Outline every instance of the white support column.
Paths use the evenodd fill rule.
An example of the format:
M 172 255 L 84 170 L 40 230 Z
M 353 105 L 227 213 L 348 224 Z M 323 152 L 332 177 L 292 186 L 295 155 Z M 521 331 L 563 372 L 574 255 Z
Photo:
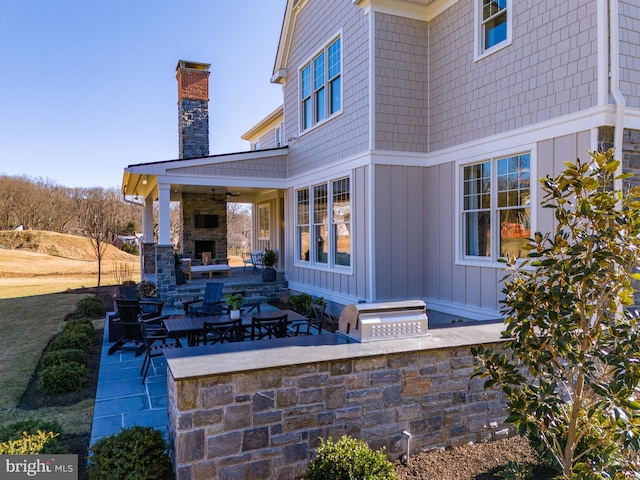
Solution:
M 154 224 L 153 205 L 153 201 L 152 197 L 146 197 L 143 212 L 142 218 L 143 230 L 143 243 L 154 243 L 154 237 L 153 230 Z
M 158 224 L 159 230 L 158 241 L 158 245 L 171 245 L 170 230 L 170 184 L 162 184 L 158 183 Z

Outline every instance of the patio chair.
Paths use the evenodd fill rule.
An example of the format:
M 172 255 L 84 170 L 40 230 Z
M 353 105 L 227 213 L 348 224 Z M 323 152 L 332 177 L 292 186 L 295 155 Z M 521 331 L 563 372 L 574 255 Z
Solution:
M 181 344 L 178 338 L 169 337 L 166 330 L 162 327 L 156 327 L 157 324 L 149 321 L 143 321 L 139 323 L 144 346 L 145 357 L 139 374 L 143 375 L 142 384 L 144 384 L 153 358 L 163 356 L 165 350 L 172 348 L 180 348 Z M 168 340 L 174 340 L 170 344 Z
M 282 338 L 287 336 L 288 315 L 284 313 L 284 315 L 267 319 L 256 317 L 252 317 L 251 330 L 251 341 L 256 340 L 276 338 Z
M 305 335 L 316 335 L 321 333 L 323 328 L 325 310 L 327 306 L 311 303 L 307 321 L 298 323 L 292 326 L 294 329 L 293 334 L 294 336 Z
M 256 268 L 253 262 L 253 258 L 251 253 L 247 252 L 246 253 L 242 253 L 241 256 L 243 264 L 243 271 L 246 271 L 246 267 L 247 265 L 251 265 L 255 272 Z
M 131 342 L 137 345 L 142 342 L 142 338 L 139 320 L 141 313 L 140 302 L 138 300 L 115 299 L 116 303 L 118 318 L 114 319 L 113 325 L 119 328 L 121 332 L 120 338 L 108 349 L 108 355 L 112 355 L 115 351 L 123 349 L 124 345 Z
M 199 337 L 198 342 L 199 345 L 212 345 L 218 343 L 223 343 L 240 342 L 244 340 L 244 331 L 241 318 L 236 320 L 217 322 L 204 322 L 203 330 Z
M 225 303 L 222 299 L 222 293 L 224 284 L 220 282 L 207 282 L 205 285 L 204 297 L 183 302 L 183 307 L 185 312 L 197 315 L 216 315 L 221 314 Z M 199 303 L 202 305 L 195 305 Z

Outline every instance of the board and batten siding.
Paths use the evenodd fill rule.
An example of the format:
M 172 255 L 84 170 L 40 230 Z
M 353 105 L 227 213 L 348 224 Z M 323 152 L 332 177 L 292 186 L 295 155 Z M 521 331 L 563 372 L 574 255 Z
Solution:
M 375 298 L 380 301 L 418 298 L 481 308 L 485 310 L 499 311 L 505 270 L 498 265 L 479 266 L 457 261 L 455 233 L 459 215 L 456 211 L 456 164 L 454 161 L 430 167 L 375 165 L 374 221 L 375 249 Z M 536 173 L 537 177 L 554 176 L 564 170 L 564 162 L 577 160 L 588 161 L 591 135 L 587 130 L 573 134 L 542 141 L 537 143 Z M 555 224 L 553 211 L 537 206 L 535 213 L 535 229 L 544 233 L 553 231 Z M 536 188 L 538 202 L 542 201 L 542 190 L 538 181 L 532 177 L 532 187 Z
M 592 0 L 577 0 L 569 2 L 541 2 L 534 0 L 513 1 L 513 40 L 512 44 L 474 62 L 474 14 L 472 1 L 457 2 L 429 23 L 429 139 L 430 151 L 435 151 L 581 111 L 597 105 L 597 41 L 596 2 Z
M 368 57 L 369 31 L 367 18 L 361 8 L 343 0 L 307 2 L 296 17 L 286 81 L 283 89 L 285 116 L 285 138 L 298 137 L 293 141 L 289 141 L 289 174 L 293 176 L 324 167 L 368 149 L 369 131 L 369 98 Z M 300 108 L 299 69 L 339 34 L 341 34 L 342 82 L 342 113 L 304 132 L 300 133 Z
M 353 299 L 368 299 L 370 294 L 368 286 L 369 270 L 369 250 L 366 231 L 369 224 L 369 205 L 368 198 L 369 166 L 364 166 L 353 169 L 351 177 L 351 230 L 352 246 L 351 259 L 352 267 L 350 271 L 334 268 L 316 267 L 312 265 L 296 264 L 294 257 L 294 250 L 296 230 L 295 206 L 296 196 L 295 189 L 288 189 L 286 197 L 287 204 L 285 226 L 286 236 L 292 242 L 286 253 L 287 276 L 290 286 L 306 286 L 314 290 L 314 295 L 333 294 L 340 296 L 347 296 Z M 330 181 L 334 178 L 327 178 L 326 181 Z

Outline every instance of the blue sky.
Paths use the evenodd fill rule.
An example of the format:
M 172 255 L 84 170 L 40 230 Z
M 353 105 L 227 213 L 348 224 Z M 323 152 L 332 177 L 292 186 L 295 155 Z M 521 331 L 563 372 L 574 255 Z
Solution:
M 209 85 L 210 105 L 210 154 L 249 150 L 249 144 L 239 137 L 282 103 L 281 87 L 270 82 L 286 0 L 190 0 L 186 2 L 172 0 L 0 0 L 0 173 L 46 179 L 67 187 L 120 187 L 124 167 L 130 164 L 178 158 L 177 100 L 176 63 L 181 59 L 212 64 Z

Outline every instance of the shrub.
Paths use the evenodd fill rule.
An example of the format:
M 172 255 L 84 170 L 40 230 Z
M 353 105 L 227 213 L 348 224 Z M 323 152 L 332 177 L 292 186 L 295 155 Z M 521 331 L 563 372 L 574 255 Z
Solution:
M 86 366 L 86 351 L 79 349 L 67 349 L 65 350 L 55 350 L 46 352 L 41 359 L 41 364 L 44 369 L 55 365 L 60 365 L 71 362 L 75 362 Z
M 319 297 L 315 299 L 308 293 L 300 293 L 302 294 L 293 295 L 289 298 L 289 302 L 290 302 L 294 310 L 305 315 L 309 313 L 311 303 L 316 303 L 320 305 L 325 305 L 326 303 L 322 297 Z
M 39 378 L 39 385 L 42 391 L 47 394 L 52 394 L 69 392 L 77 390 L 82 387 L 87 383 L 87 368 L 82 364 L 75 362 L 69 362 L 59 365 L 54 365 L 41 370 Z
M 349 480 L 353 479 L 366 480 L 393 480 L 397 478 L 392 464 L 387 459 L 383 451 L 372 451 L 366 443 L 348 436 L 344 436 L 335 444 L 330 437 L 326 443 L 321 439 L 321 444 L 318 449 L 316 458 L 310 462 L 306 474 L 308 480 Z
M 14 440 L 9 440 L 5 442 L 0 442 L 0 455 L 29 455 L 47 453 L 56 453 L 58 452 L 44 451 L 50 443 L 56 441 L 56 435 L 51 432 L 43 432 L 39 431 L 34 434 L 24 434 L 21 438 Z
M 90 337 L 81 331 L 70 330 L 65 332 L 62 332 L 52 340 L 48 347 L 48 351 L 75 349 L 79 349 L 87 352 L 90 350 L 93 343 L 93 336 Z
M 105 437 L 97 441 L 91 448 L 92 454 L 88 468 L 89 478 L 93 480 L 101 480 L 107 478 L 126 478 L 132 480 L 159 479 L 169 478 L 171 471 L 171 464 L 167 454 L 164 440 L 160 432 L 150 427 L 135 426 L 124 430 L 117 434 Z
M 96 318 L 104 315 L 104 308 L 101 300 L 94 296 L 84 298 L 78 302 L 76 306 L 82 315 L 91 318 Z
M 59 423 L 55 421 L 51 421 L 27 419 L 4 426 L 0 426 L 0 454 L 13 455 L 36 454 L 48 454 L 67 453 L 67 449 L 58 443 L 58 438 L 62 433 L 62 429 Z
M 64 326 L 62 332 L 64 334 L 71 332 L 78 333 L 86 336 L 89 338 L 93 339 L 96 333 L 95 328 L 91 320 L 86 318 L 84 319 L 79 319 L 67 321 Z

